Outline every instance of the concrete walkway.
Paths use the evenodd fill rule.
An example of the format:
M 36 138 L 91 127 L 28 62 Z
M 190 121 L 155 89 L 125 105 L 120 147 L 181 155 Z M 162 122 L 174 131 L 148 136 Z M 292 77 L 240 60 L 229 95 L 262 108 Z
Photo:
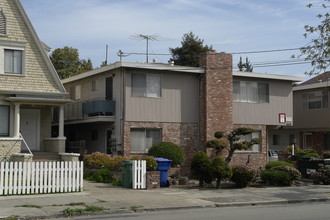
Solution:
M 149 190 L 135 190 L 112 186 L 109 184 L 96 183 L 85 181 L 85 191 L 76 193 L 34 195 L 16 196 L 0 196 L 0 219 L 12 216 L 16 216 L 19 219 L 55 218 L 62 216 L 65 209 L 82 209 L 91 206 L 104 207 L 106 213 L 130 213 L 136 211 L 148 211 L 210 207 L 244 206 L 257 205 L 285 204 L 303 202 L 326 202 L 330 201 L 330 186 L 317 185 L 285 187 L 250 188 L 238 189 L 204 189 L 176 187 L 165 188 Z

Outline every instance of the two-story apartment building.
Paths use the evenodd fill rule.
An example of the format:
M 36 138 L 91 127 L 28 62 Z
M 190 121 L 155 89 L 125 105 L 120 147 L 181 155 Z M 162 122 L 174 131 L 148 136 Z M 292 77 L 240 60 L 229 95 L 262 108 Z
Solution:
M 0 3 L 0 161 L 11 159 L 12 155 L 26 149 L 26 145 L 22 144 L 23 138 L 32 151 L 45 151 L 64 152 L 65 141 L 63 127 L 64 129 L 64 114 L 63 105 L 69 101 L 65 99 L 66 92 L 57 75 L 57 74 L 50 61 L 45 50 L 45 46 L 39 39 L 19 0 L 1 0 Z M 51 138 L 52 107 L 61 105 L 59 113 L 60 124 L 58 133 L 59 137 Z
M 267 130 L 277 126 L 286 125 L 286 121 L 292 121 L 292 82 L 301 81 L 300 77 L 267 74 L 232 72 L 232 55 L 224 53 L 209 52 L 201 58 L 201 68 L 179 66 L 168 64 L 119 62 L 62 80 L 64 85 L 74 102 L 66 105 L 65 110 L 65 134 L 69 141 L 85 140 L 88 153 L 98 151 L 113 154 L 122 154 L 126 155 L 146 153 L 152 144 L 162 141 L 169 141 L 177 144 L 185 150 L 188 162 L 194 152 L 205 149 L 205 141 L 213 137 L 214 132 L 218 130 L 229 132 L 235 127 L 242 126 L 252 127 L 256 131 L 245 139 L 258 137 L 262 139 L 262 144 L 254 146 L 248 151 L 237 152 L 234 157 L 233 163 L 262 167 L 267 161 Z
M 314 148 L 321 156 L 323 151 L 330 150 L 330 119 L 329 104 L 330 72 L 326 72 L 317 76 L 298 85 L 293 88 L 294 119 L 294 123 L 292 127 L 288 127 L 284 129 L 280 129 L 272 132 L 271 139 L 272 148 L 281 150 L 294 142 L 298 146 L 303 149 Z

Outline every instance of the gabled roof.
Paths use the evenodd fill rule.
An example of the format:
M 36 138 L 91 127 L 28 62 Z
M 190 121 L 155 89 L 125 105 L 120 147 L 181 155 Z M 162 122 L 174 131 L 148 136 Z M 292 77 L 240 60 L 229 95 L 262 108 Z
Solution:
M 328 71 L 316 76 L 298 85 L 293 88 L 293 91 L 297 91 L 304 90 L 322 88 L 329 87 L 330 85 L 330 71 Z
M 40 40 L 35 30 L 26 13 L 22 5 L 19 0 L 13 0 L 15 3 L 26 25 L 28 30 L 29 30 L 32 37 L 36 46 L 44 61 L 47 66 L 48 69 L 56 84 L 61 92 L 62 93 L 66 93 L 66 91 L 62 83 L 61 82 L 59 77 L 47 54 L 44 47 L 43 43 Z
M 330 71 L 326 71 L 328 72 L 325 72 L 310 79 L 300 84 L 299 86 L 308 85 L 322 82 L 326 82 L 330 80 Z

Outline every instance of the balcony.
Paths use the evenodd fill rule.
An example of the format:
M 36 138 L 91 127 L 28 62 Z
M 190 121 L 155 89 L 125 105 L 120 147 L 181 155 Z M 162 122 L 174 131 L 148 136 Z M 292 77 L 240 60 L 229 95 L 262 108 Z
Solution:
M 94 118 L 100 118 L 97 120 L 102 120 L 101 118 L 106 121 L 114 119 L 109 119 L 116 115 L 115 114 L 115 101 L 111 100 L 99 99 L 98 100 L 94 100 L 80 101 L 69 103 L 65 105 L 65 121 L 73 121 L 90 119 Z
M 89 101 L 82 103 L 82 112 L 83 116 L 90 116 L 88 117 L 95 116 L 114 116 L 115 114 L 115 101 L 111 100 L 91 100 L 93 101 Z

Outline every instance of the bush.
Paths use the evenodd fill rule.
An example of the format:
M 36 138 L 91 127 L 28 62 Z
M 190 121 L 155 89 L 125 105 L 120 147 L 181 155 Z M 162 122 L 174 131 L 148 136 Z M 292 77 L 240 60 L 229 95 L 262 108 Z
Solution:
M 128 159 L 122 156 L 114 156 L 110 158 L 110 163 L 109 163 L 107 168 L 112 171 L 120 171 L 122 170 L 121 166 L 121 162 L 125 160 L 129 160 Z
M 86 157 L 85 162 L 85 166 L 90 169 L 108 169 L 112 171 L 120 171 L 121 169 L 121 167 L 120 163 L 124 160 L 126 160 L 126 158 L 121 156 L 118 156 L 110 157 L 106 154 L 98 152 L 95 152 L 90 155 Z
M 170 160 L 172 160 L 171 166 L 174 167 L 183 163 L 185 155 L 183 149 L 182 149 L 178 146 L 170 142 L 162 142 L 157 144 L 156 144 L 151 147 L 148 152 L 148 155 L 151 156 L 169 159 Z
M 84 163 L 86 167 L 88 167 L 92 169 L 98 169 L 108 167 L 110 164 L 110 157 L 106 154 L 98 152 L 95 152 L 88 156 L 87 156 Z
M 270 169 L 274 167 L 281 166 L 295 167 L 292 165 L 293 164 L 283 161 L 273 161 L 268 163 L 267 163 L 265 167 L 265 169 Z
M 286 186 L 290 185 L 295 181 L 296 181 L 300 180 L 301 176 L 301 174 L 296 168 L 287 166 L 276 166 L 270 169 L 267 169 L 261 172 L 261 179 L 269 184 L 275 185 Z
M 151 156 L 144 155 L 142 156 L 134 156 L 130 159 L 133 160 L 146 160 L 146 167 L 147 171 L 152 171 L 156 170 L 157 166 L 157 160 L 156 162 L 155 157 Z
M 301 179 L 301 175 L 300 171 L 293 167 L 285 166 L 279 166 L 272 168 L 273 169 L 285 171 L 289 173 L 290 175 L 290 180 L 291 182 L 298 181 Z
M 191 163 L 191 170 L 193 177 L 199 179 L 199 186 L 201 186 L 202 187 L 204 182 L 210 182 L 212 181 L 211 172 L 211 164 L 209 159 L 205 152 L 201 151 L 197 152 L 193 155 Z
M 98 170 L 90 170 L 88 173 L 87 170 L 84 174 L 85 179 L 97 182 L 106 183 L 111 183 L 112 181 L 112 177 L 110 171 L 111 170 L 105 169 L 102 169 Z
M 251 169 L 247 167 L 241 166 L 235 166 L 232 168 L 233 174 L 231 178 L 232 181 L 235 182 L 236 187 L 241 188 L 247 187 L 255 178 L 257 173 L 256 171 Z
M 328 165 L 324 166 L 322 166 L 322 167 L 318 169 L 318 171 L 312 174 L 313 179 L 314 177 L 314 181 L 315 183 L 319 183 L 326 184 L 324 185 L 330 184 L 330 166 Z
M 290 184 L 290 175 L 288 172 L 280 170 L 274 169 L 266 169 L 268 170 L 263 170 L 260 175 L 262 181 L 263 181 L 269 184 L 274 185 L 285 186 L 289 186 Z
M 295 153 L 296 154 L 291 156 L 290 160 L 297 161 L 301 159 L 302 158 L 306 158 L 310 157 L 319 158 L 319 156 L 314 149 L 305 149 L 303 150 L 299 150 Z
M 322 158 L 325 159 L 330 159 L 330 151 L 323 151 Z
M 231 167 L 221 158 L 222 157 L 216 156 L 213 160 L 211 164 L 211 173 L 212 177 L 217 179 L 217 188 L 220 188 L 220 182 L 222 179 L 226 179 L 231 177 L 232 175 L 232 171 Z

